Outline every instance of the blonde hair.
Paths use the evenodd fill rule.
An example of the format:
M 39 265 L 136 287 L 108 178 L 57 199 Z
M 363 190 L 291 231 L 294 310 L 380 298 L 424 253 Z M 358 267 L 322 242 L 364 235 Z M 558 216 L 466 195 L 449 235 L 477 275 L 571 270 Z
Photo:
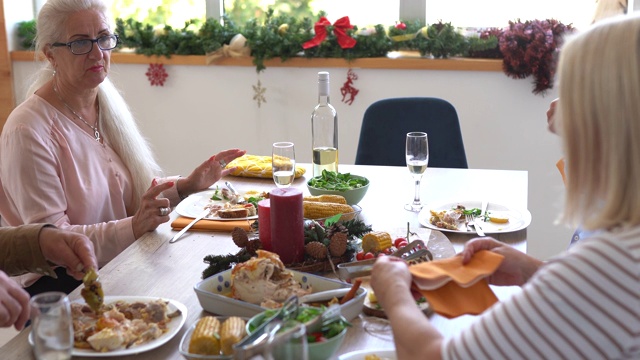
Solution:
M 99 125 L 100 131 L 108 143 L 120 157 L 129 171 L 133 182 L 133 191 L 132 206 L 126 210 L 132 215 L 138 209 L 142 195 L 149 188 L 154 177 L 161 175 L 161 168 L 157 163 L 146 140 L 142 135 L 130 110 L 123 97 L 110 80 L 106 78 L 98 87 L 98 99 L 100 111 Z M 109 19 L 107 6 L 100 0 L 48 0 L 40 10 L 36 24 L 37 29 L 36 42 L 36 53 L 44 50 L 47 44 L 63 40 L 64 23 L 70 14 L 84 10 L 91 10 L 101 13 L 105 19 Z M 49 61 L 45 64 L 37 73 L 34 80 L 27 91 L 27 97 L 52 79 L 53 69 Z
M 579 225 L 587 230 L 591 230 L 640 224 L 640 193 L 637 180 L 640 176 L 640 17 L 636 15 L 616 17 L 604 20 L 567 42 L 562 51 L 559 66 L 560 99 L 558 105 L 559 120 L 563 129 L 562 134 L 567 170 L 567 182 L 566 203 L 563 219 L 573 225 Z

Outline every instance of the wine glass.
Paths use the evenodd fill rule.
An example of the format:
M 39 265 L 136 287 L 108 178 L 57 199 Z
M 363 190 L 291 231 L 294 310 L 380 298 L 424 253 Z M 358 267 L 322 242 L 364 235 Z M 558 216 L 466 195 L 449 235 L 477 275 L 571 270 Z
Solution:
M 290 186 L 294 179 L 295 171 L 295 155 L 294 144 L 291 142 L 275 142 L 272 147 L 272 169 L 274 182 L 278 188 L 286 188 Z
M 423 132 L 411 132 L 407 134 L 406 141 L 406 163 L 410 173 L 412 174 L 415 184 L 415 193 L 413 203 L 405 205 L 405 209 L 410 211 L 419 212 L 423 206 L 420 199 L 420 185 L 421 179 L 428 166 L 429 152 L 427 134 Z

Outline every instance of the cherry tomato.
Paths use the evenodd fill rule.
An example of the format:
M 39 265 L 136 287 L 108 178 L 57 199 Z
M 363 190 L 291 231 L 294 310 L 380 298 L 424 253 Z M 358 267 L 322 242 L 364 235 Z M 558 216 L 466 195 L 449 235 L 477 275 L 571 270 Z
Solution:
M 393 243 L 396 248 L 399 248 L 399 245 L 397 245 L 401 242 L 405 242 L 405 243 L 407 242 L 405 238 L 401 237 L 397 238 L 396 238 Z
M 387 248 L 383 250 L 384 254 L 389 255 L 393 252 L 392 248 L 390 247 L 391 248 Z
M 371 259 L 375 258 L 375 255 L 373 253 L 369 252 L 368 252 L 364 254 L 364 259 Z
M 399 22 L 395 24 L 395 26 L 396 28 L 401 30 L 405 30 L 407 26 L 406 25 L 406 24 L 402 22 Z
M 359 251 L 356 255 L 356 260 L 359 261 L 364 260 L 364 253 L 363 251 Z
M 398 242 L 397 246 L 398 248 L 402 248 L 408 245 L 408 242 L 405 240 Z

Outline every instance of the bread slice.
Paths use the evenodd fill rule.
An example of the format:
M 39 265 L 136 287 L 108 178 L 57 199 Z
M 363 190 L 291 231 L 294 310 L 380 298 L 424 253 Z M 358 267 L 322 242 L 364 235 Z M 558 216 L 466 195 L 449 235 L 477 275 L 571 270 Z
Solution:
M 249 209 L 243 207 L 241 208 L 233 208 L 218 210 L 217 215 L 218 217 L 223 218 L 244 218 L 248 217 L 249 213 Z

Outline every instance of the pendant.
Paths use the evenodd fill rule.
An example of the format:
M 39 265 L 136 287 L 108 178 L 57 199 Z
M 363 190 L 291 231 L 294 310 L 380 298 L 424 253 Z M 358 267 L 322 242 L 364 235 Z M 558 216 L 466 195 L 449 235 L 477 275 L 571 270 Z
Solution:
M 95 138 L 96 141 L 100 142 L 101 139 L 100 134 L 97 130 L 94 130 L 94 134 Z

